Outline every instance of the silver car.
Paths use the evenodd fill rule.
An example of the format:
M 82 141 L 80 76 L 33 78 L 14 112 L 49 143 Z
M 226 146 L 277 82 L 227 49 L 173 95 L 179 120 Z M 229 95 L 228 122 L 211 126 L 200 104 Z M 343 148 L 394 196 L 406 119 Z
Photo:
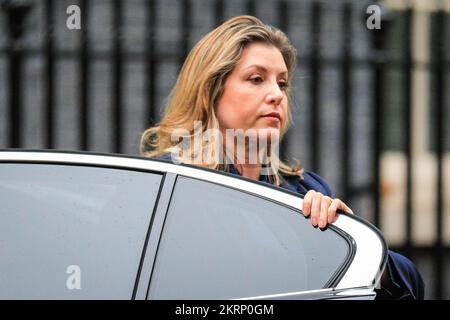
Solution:
M 341 214 L 337 221 L 324 230 L 312 227 L 310 221 L 301 214 L 302 197 L 289 191 L 225 173 L 139 157 L 87 153 L 2 150 L 0 157 L 0 299 L 374 299 L 376 287 L 387 260 L 387 246 L 379 230 L 356 216 Z

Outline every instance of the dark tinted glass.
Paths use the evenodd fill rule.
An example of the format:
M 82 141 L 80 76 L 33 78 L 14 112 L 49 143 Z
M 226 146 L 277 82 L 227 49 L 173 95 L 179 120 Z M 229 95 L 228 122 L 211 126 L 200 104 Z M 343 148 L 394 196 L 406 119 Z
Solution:
M 163 231 L 152 277 L 149 298 L 164 299 L 168 298 L 193 299 L 219 299 L 238 298 L 319 289 L 323 288 L 336 272 L 349 259 L 350 249 L 349 242 L 333 230 L 322 231 L 312 227 L 310 221 L 297 211 L 253 195 L 214 184 L 179 176 L 172 198 Z
M 28 298 L 47 299 L 89 299 L 93 298 L 106 299 L 127 299 L 131 298 L 145 239 L 159 187 L 161 179 L 160 175 L 133 171 L 90 167 L 34 164 L 0 164 L 0 299 Z

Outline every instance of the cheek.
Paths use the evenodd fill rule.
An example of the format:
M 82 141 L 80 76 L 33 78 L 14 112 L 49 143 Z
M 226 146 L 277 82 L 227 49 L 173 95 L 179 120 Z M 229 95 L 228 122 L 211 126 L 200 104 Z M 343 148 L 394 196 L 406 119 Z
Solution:
M 218 117 L 220 126 L 224 128 L 237 129 L 244 129 L 248 126 L 249 118 L 251 115 L 240 108 L 233 105 L 227 105 L 218 109 Z
M 246 126 L 245 124 L 250 120 L 251 116 L 255 114 L 255 110 L 251 106 L 251 96 L 241 88 L 234 88 L 228 87 L 225 91 L 223 95 L 219 101 L 217 109 L 217 114 L 219 122 L 222 127 L 229 128 L 242 128 Z
M 288 105 L 288 100 L 287 96 L 284 96 L 282 101 L 280 105 L 280 107 L 281 111 L 285 117 L 287 117 L 288 109 L 289 108 Z
M 220 126 L 226 128 L 234 128 L 239 125 L 239 121 L 240 117 L 239 112 L 239 108 L 234 100 L 235 99 L 229 99 L 229 97 L 224 96 L 219 102 L 217 110 L 217 114 Z
M 288 122 L 288 118 L 289 108 L 287 100 L 285 104 L 283 104 L 282 110 L 283 114 L 283 118 L 282 129 L 284 132 L 287 128 Z

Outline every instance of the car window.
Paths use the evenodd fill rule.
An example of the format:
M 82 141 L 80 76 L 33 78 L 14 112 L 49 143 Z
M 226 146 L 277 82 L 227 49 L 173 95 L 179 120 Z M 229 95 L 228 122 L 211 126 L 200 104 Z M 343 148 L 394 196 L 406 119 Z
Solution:
M 0 299 L 48 299 L 96 299 L 127 299 L 131 298 L 147 232 L 161 181 L 161 175 L 157 174 L 107 168 L 79 166 L 32 164 L 0 164 Z
M 220 299 L 239 298 L 318 289 L 324 288 L 329 281 L 351 258 L 351 246 L 348 239 L 330 228 L 325 231 L 313 228 L 309 220 L 303 217 L 300 212 L 266 199 L 241 191 L 215 184 L 185 177 L 178 177 L 167 214 L 153 271 L 148 298 L 153 299 Z

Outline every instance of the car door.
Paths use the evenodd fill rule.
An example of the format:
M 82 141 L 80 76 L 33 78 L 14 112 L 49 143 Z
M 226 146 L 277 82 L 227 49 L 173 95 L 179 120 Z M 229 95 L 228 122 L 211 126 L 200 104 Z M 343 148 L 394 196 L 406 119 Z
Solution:
M 152 273 L 148 299 L 342 299 L 375 298 L 373 289 L 386 262 L 386 244 L 378 231 L 358 218 L 342 215 L 336 224 L 323 231 L 312 227 L 310 221 L 301 214 L 302 198 L 282 190 L 224 175 L 216 177 L 204 177 L 199 173 L 192 175 L 178 175 L 166 216 Z
M 105 157 L 87 156 L 76 154 L 28 153 L 24 152 L 0 153 L 0 299 L 129 299 L 133 298 L 144 248 L 152 216 L 160 189 L 163 173 L 139 170 L 127 167 L 125 158 L 118 158 L 114 162 L 121 162 L 122 167 L 104 162 Z
M 386 263 L 386 244 L 376 229 L 355 216 L 341 215 L 338 221 L 324 231 L 312 227 L 309 220 L 301 214 L 302 198 L 286 190 L 226 174 L 190 166 L 133 157 L 80 153 L 0 151 L 0 284 L 0 298 L 77 299 L 269 299 L 373 298 L 373 290 Z

